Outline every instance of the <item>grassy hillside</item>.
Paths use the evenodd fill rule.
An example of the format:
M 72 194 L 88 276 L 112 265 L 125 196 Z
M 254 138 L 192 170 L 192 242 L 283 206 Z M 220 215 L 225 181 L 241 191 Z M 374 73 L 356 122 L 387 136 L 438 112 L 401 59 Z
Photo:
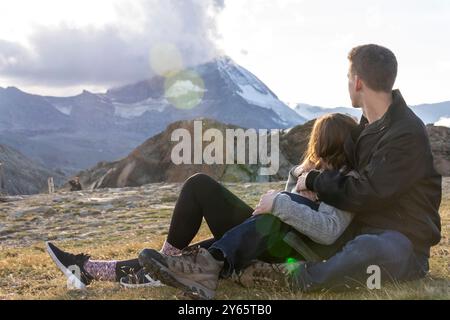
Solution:
M 97 259 L 126 259 L 136 257 L 140 250 L 146 247 L 160 248 L 164 240 L 170 220 L 170 215 L 180 188 L 180 184 L 152 184 L 137 188 L 88 191 L 73 193 L 58 193 L 54 195 L 38 195 L 7 203 L 0 203 L 0 299 L 178 299 L 180 294 L 175 289 L 169 288 L 126 290 L 113 283 L 93 283 L 86 292 L 67 291 L 65 279 L 44 251 L 44 241 L 50 239 L 66 249 L 76 252 L 87 252 Z M 362 290 L 355 292 L 339 294 L 328 293 L 302 294 L 295 294 L 283 288 L 270 288 L 244 289 L 229 281 L 221 281 L 217 299 L 450 299 L 450 229 L 450 177 L 444 180 L 444 196 L 441 211 L 443 223 L 443 240 L 432 251 L 430 275 L 424 280 L 403 284 L 388 285 L 377 291 Z M 261 194 L 269 189 L 282 189 L 284 184 L 278 183 L 265 184 L 227 184 L 231 190 L 239 195 L 250 205 L 256 205 Z M 208 237 L 208 230 L 204 225 L 197 240 Z

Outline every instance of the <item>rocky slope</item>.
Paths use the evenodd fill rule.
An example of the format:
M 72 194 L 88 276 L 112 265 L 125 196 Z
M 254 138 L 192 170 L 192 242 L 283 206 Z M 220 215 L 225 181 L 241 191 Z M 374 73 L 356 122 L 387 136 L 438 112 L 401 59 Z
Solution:
M 174 147 L 178 142 L 171 142 L 171 136 L 175 129 L 185 128 L 193 137 L 194 121 L 180 121 L 172 124 L 162 133 L 148 140 L 123 159 L 110 163 L 103 162 L 91 169 L 79 173 L 83 185 L 88 188 L 123 187 L 138 186 L 155 182 L 181 182 L 196 172 L 204 172 L 218 180 L 250 182 L 265 180 L 274 181 L 285 179 L 290 168 L 299 163 L 306 149 L 314 121 L 287 130 L 281 131 L 279 143 L 280 148 L 279 169 L 278 174 L 271 176 L 262 176 L 257 173 L 262 165 L 243 165 L 233 164 L 213 165 L 201 164 L 197 165 L 189 164 L 176 165 L 172 162 L 171 153 Z M 450 176 L 450 128 L 427 126 L 437 169 L 443 176 Z M 224 134 L 226 129 L 236 129 L 236 127 L 223 124 L 213 120 L 203 119 L 203 132 L 211 128 L 217 129 Z M 209 143 L 202 143 L 204 148 Z
M 42 192 L 48 190 L 47 178 L 53 177 L 56 186 L 60 185 L 64 180 L 64 175 L 59 172 L 54 172 L 45 168 L 41 165 L 29 159 L 17 151 L 5 145 L 0 145 L 0 162 L 3 168 L 3 178 L 4 190 L 0 190 L 10 195 L 33 194 Z
M 102 162 L 93 168 L 79 173 L 82 185 L 91 188 L 138 186 L 149 183 L 160 182 L 181 182 L 190 176 L 198 172 L 203 172 L 219 180 L 234 182 L 246 182 L 266 180 L 281 180 L 285 178 L 292 164 L 298 162 L 305 147 L 305 138 L 302 134 L 306 132 L 307 128 L 311 128 L 312 122 L 299 129 L 294 129 L 290 131 L 282 131 L 280 139 L 280 169 L 278 174 L 269 178 L 258 174 L 261 165 L 238 165 L 235 157 L 234 164 L 209 165 L 205 164 L 187 164 L 175 165 L 172 161 L 171 155 L 173 148 L 180 142 L 171 142 L 171 136 L 175 129 L 186 129 L 194 137 L 194 121 L 182 121 L 171 124 L 163 133 L 149 139 L 122 160 L 110 163 Z M 204 132 L 212 128 L 219 130 L 225 138 L 227 129 L 238 129 L 234 126 L 227 125 L 208 119 L 201 119 Z M 289 152 L 288 144 L 292 144 L 297 149 L 298 153 Z M 209 143 L 203 143 L 204 150 Z M 223 153 L 226 154 L 225 143 Z M 297 138 L 299 131 L 302 136 Z M 248 144 L 245 152 L 248 154 Z

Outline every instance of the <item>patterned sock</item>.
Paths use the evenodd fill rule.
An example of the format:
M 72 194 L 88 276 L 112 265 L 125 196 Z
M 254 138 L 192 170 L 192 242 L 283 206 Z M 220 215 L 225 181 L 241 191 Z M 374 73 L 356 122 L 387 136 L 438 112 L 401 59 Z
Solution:
M 165 241 L 163 246 L 160 251 L 160 253 L 161 253 L 168 256 L 173 256 L 180 255 L 182 252 L 183 251 L 173 246 L 169 243 L 166 241 Z
M 116 282 L 116 269 L 117 261 L 101 261 L 89 260 L 84 264 L 84 268 L 95 280 L 100 281 L 107 281 Z

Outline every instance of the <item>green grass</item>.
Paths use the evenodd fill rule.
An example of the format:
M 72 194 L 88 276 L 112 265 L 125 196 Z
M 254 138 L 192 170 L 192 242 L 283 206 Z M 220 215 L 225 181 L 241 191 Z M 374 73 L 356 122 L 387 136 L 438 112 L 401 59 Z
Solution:
M 17 242 L 4 243 L 0 241 L 0 299 L 151 299 L 181 299 L 178 291 L 169 287 L 131 290 L 123 289 L 117 284 L 94 282 L 87 291 L 67 291 L 65 278 L 56 267 L 45 252 L 43 241 L 33 240 L 27 244 L 21 244 L 20 238 Z M 450 221 L 450 179 L 446 179 L 441 213 L 443 225 L 443 238 L 440 244 L 432 249 L 430 276 L 425 279 L 408 283 L 386 285 L 380 290 L 370 291 L 366 289 L 339 294 L 326 292 L 310 294 L 293 293 L 282 287 L 245 289 L 227 280 L 220 281 L 217 299 L 396 299 L 450 299 L 450 235 L 449 231 Z M 147 217 L 139 216 L 138 223 L 125 224 L 126 228 L 116 230 L 124 225 L 110 222 L 99 228 L 90 229 L 86 221 L 80 219 L 64 224 L 59 219 L 49 221 L 49 227 L 56 228 L 44 237 L 53 236 L 58 238 L 59 228 L 70 229 L 75 223 L 80 233 L 92 232 L 92 236 L 81 239 L 75 239 L 69 235 L 67 239 L 56 241 L 61 247 L 73 252 L 86 252 L 96 259 L 127 259 L 135 257 L 145 247 L 160 248 L 164 240 L 170 218 L 170 210 L 165 209 L 156 213 L 150 206 L 147 212 L 154 212 Z M 195 241 L 209 237 L 209 230 L 203 225 Z M 245 197 L 245 188 L 237 185 L 229 187 L 235 192 Z M 152 229 L 141 229 L 140 224 L 155 224 L 156 220 L 159 224 Z M 120 221 L 133 216 L 132 212 L 123 212 Z M 253 205 L 258 201 L 254 196 L 246 200 Z M 22 229 L 20 236 L 26 235 L 27 230 Z M 63 212 L 64 208 L 58 207 L 59 211 Z M 175 198 L 168 199 L 173 202 Z

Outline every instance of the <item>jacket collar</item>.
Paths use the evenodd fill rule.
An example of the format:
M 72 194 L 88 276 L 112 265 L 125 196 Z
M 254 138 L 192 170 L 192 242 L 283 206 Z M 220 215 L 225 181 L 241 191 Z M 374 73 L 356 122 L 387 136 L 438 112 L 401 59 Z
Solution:
M 396 120 L 404 111 L 407 105 L 400 91 L 401 90 L 393 90 L 392 94 L 393 98 L 392 104 L 389 107 L 387 111 L 383 116 L 383 117 L 369 125 L 367 118 L 363 115 L 360 120 L 360 126 L 363 130 L 367 128 L 369 131 L 376 130 L 381 130 L 385 128 L 390 126 L 392 122 Z
M 356 146 L 357 142 L 361 136 L 375 132 L 381 131 L 388 127 L 397 119 L 401 118 L 401 114 L 408 108 L 399 90 L 394 90 L 392 94 L 393 94 L 393 101 L 391 105 L 388 110 L 382 118 L 375 122 L 370 125 L 366 117 L 362 116 L 359 124 L 356 128 L 352 130 L 350 136 L 346 140 L 344 144 L 344 149 L 353 168 L 357 167 L 356 166 Z

